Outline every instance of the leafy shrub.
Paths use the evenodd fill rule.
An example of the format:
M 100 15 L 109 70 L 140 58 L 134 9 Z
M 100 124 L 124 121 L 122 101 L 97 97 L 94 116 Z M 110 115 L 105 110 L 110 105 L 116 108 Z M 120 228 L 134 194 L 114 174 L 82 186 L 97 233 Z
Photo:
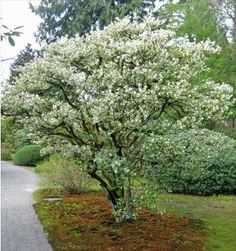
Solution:
M 222 193 L 232 193 L 232 194 L 236 193 L 236 149 L 232 149 L 232 150 L 227 152 L 225 151 L 221 153 L 215 158 L 213 159 L 208 168 L 210 170 L 210 174 L 214 174 L 214 176 L 208 178 L 211 178 L 214 184 L 214 186 L 212 189 L 215 194 L 219 191 Z
M 198 194 L 203 194 L 232 193 L 236 191 L 236 154 L 235 141 L 232 139 L 222 134 L 204 129 L 206 130 L 191 130 L 166 137 L 159 137 L 155 139 L 152 139 L 152 150 L 147 161 L 150 165 L 149 166 L 148 177 L 152 177 L 152 181 L 154 181 L 158 189 L 172 192 Z
M 12 158 L 11 154 L 12 154 L 10 150 L 9 152 L 9 150 L 5 148 L 1 148 L 1 160 L 6 160 L 4 161 L 12 160 Z
M 64 193 L 69 194 L 79 194 L 87 189 L 90 183 L 90 177 L 85 173 L 79 170 L 79 168 L 75 161 L 63 158 L 59 155 L 53 155 L 48 160 L 41 164 L 36 167 L 36 172 L 40 173 L 42 177 L 43 183 L 48 186 L 57 186 L 61 188 Z
M 36 145 L 27 145 L 18 150 L 14 156 L 13 159 L 14 164 L 21 165 L 31 166 L 35 166 L 38 162 L 42 160 L 42 158 L 40 154 L 40 147 Z
M 7 148 L 11 150 L 11 152 L 16 152 L 16 151 L 24 146 L 29 145 L 31 144 L 30 140 L 28 137 L 28 133 L 24 130 L 22 125 L 19 123 L 17 123 L 15 118 L 11 117 L 2 117 L 1 120 L 1 141 L 4 145 L 6 149 Z

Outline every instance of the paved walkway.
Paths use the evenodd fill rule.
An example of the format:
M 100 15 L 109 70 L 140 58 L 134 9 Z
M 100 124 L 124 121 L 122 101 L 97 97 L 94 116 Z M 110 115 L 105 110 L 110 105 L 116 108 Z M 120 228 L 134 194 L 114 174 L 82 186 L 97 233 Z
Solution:
M 52 251 L 52 249 L 48 243 L 47 238 L 39 222 L 32 206 L 33 202 L 32 194 L 35 190 L 37 188 L 38 180 L 35 174 L 25 168 L 13 165 L 12 163 L 3 161 L 1 167 L 1 251 Z

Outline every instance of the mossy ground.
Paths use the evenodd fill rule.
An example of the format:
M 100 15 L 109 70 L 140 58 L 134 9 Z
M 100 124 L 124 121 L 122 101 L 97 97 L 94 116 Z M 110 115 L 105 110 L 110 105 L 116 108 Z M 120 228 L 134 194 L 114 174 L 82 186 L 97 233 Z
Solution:
M 167 194 L 158 194 L 156 198 L 152 202 L 148 204 L 152 210 L 138 210 L 139 217 L 136 221 L 123 224 L 116 224 L 112 215 L 111 209 L 109 204 L 103 193 L 97 191 L 75 196 L 63 196 L 59 190 L 52 189 L 48 190 L 44 189 L 37 192 L 34 197 L 39 201 L 35 204 L 35 209 L 45 229 L 49 234 L 49 240 L 56 251 L 105 250 L 110 250 L 114 251 L 119 250 L 131 251 L 136 250 L 145 251 L 156 251 L 160 250 L 165 251 L 172 250 L 189 251 L 198 251 L 202 250 L 211 251 L 234 251 L 236 244 L 236 197 L 232 196 L 198 196 Z M 54 203 L 42 201 L 42 197 L 63 197 L 63 201 Z M 158 209 L 153 209 L 152 205 L 156 204 Z M 158 213 L 160 211 L 165 212 L 162 215 Z
M 104 194 L 100 192 L 89 193 L 76 196 L 65 196 L 61 202 L 47 202 L 42 200 L 42 197 L 61 196 L 60 192 L 47 190 L 42 190 L 36 194 L 38 202 L 35 205 L 35 209 L 45 229 L 49 234 L 49 240 L 55 250 L 60 251 L 110 250 L 114 251 L 119 250 L 131 251 L 138 250 L 142 251 L 146 250 L 155 251 L 169 251 L 173 250 L 180 251 L 187 250 L 185 251 L 204 250 L 203 243 L 203 232 L 198 222 L 187 218 L 167 215 L 163 215 L 147 210 L 139 210 L 137 220 L 121 224 L 116 224 L 112 215 L 111 208 Z

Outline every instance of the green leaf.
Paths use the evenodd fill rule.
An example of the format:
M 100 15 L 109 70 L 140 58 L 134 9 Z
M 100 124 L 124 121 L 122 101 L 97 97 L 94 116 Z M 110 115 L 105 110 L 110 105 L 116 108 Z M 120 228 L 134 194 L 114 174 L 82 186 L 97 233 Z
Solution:
M 25 26 L 19 26 L 15 28 L 14 29 L 14 30 L 19 29 Z
M 15 31 L 11 33 L 13 34 L 11 35 L 16 36 L 20 36 L 21 33 L 22 35 L 22 32 L 17 32 Z
M 11 36 L 10 37 L 9 35 L 8 40 L 10 44 L 10 45 L 15 46 L 15 42 Z

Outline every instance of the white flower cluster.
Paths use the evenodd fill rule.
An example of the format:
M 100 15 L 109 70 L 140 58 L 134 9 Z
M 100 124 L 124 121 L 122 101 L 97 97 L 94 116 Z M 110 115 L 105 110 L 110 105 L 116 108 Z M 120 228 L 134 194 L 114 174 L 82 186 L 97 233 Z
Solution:
M 94 31 L 83 37 L 78 37 L 51 44 L 45 48 L 44 56 L 22 68 L 21 75 L 14 85 L 7 88 L 4 93 L 2 107 L 5 112 L 23 116 L 23 121 L 36 141 L 40 140 L 42 144 L 51 146 L 47 149 L 77 153 L 80 159 L 92 158 L 90 162 L 85 161 L 90 169 L 92 160 L 96 158 L 96 154 L 107 148 L 119 154 L 118 162 L 114 162 L 108 169 L 126 173 L 123 157 L 128 166 L 132 166 L 133 159 L 132 154 L 138 158 L 139 152 L 135 151 L 133 145 L 142 148 L 143 137 L 152 134 L 161 134 L 183 129 L 200 126 L 206 120 L 223 118 L 232 103 L 232 89 L 226 84 L 218 84 L 211 81 L 204 82 L 200 80 L 196 82 L 197 76 L 206 69 L 205 60 L 208 53 L 215 53 L 220 50 L 213 42 L 209 41 L 199 43 L 191 42 L 186 39 L 177 39 L 172 31 L 159 29 L 157 20 L 150 18 L 140 22 L 127 17 L 109 25 L 104 31 Z M 78 150 L 85 146 L 95 154 L 88 157 L 86 151 Z

